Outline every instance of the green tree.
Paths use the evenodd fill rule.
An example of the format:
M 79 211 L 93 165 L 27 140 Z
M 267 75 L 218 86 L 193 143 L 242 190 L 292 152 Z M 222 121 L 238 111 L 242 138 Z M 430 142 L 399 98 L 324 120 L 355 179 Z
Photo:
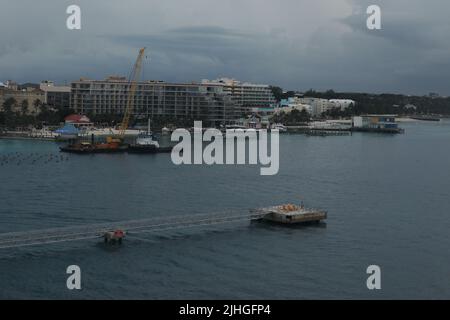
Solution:
M 5 124 L 5 119 L 6 121 L 5 114 L 4 112 L 0 112 L 0 125 L 4 126 Z M 1 133 L 2 129 L 0 126 L 0 131 Z
M 275 86 L 270 86 L 271 91 L 277 102 L 279 102 L 282 98 L 283 100 L 283 89 L 281 87 Z
M 42 103 L 40 99 L 36 99 L 35 101 L 34 99 L 33 106 L 35 111 L 37 112 L 38 110 L 41 111 L 43 110 L 40 110 L 41 108 Z
M 24 116 L 28 113 L 29 103 L 27 99 L 24 99 L 21 104 L 21 110 L 23 116 L 24 114 Z
M 290 91 L 284 92 L 282 88 L 280 87 L 274 86 L 269 87 L 271 88 L 272 93 L 275 98 L 277 102 L 279 102 L 283 99 L 288 99 L 286 98 L 294 97 L 296 93 L 295 91 Z
M 15 98 L 11 97 L 7 99 L 3 102 L 3 109 L 6 114 L 10 114 L 12 112 L 13 108 L 13 107 L 17 106 L 17 102 Z
M 281 123 L 285 125 L 300 125 L 311 121 L 311 118 L 309 113 L 304 109 L 300 111 L 295 109 L 288 113 L 282 112 L 278 114 L 273 115 L 271 119 L 272 124 L 273 123 Z

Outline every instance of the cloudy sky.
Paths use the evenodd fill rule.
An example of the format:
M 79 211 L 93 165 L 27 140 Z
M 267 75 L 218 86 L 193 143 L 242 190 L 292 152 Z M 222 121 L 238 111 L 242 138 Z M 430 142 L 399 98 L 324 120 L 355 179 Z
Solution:
M 204 78 L 233 77 L 241 80 L 279 85 L 287 89 L 305 90 L 312 88 L 319 90 L 333 89 L 340 91 L 395 92 L 410 94 L 423 94 L 434 92 L 450 95 L 450 1 L 442 0 L 189 0 L 0 0 L 0 81 L 11 79 L 21 82 L 36 82 L 47 79 L 62 83 L 85 77 L 100 79 L 113 74 L 128 75 L 140 47 L 147 47 L 148 58 L 145 62 L 144 78 L 171 81 L 197 81 Z M 368 30 L 366 26 L 366 8 L 371 4 L 378 4 L 382 10 L 382 30 Z M 82 30 L 67 30 L 66 25 L 66 9 L 71 3 L 81 6 Z

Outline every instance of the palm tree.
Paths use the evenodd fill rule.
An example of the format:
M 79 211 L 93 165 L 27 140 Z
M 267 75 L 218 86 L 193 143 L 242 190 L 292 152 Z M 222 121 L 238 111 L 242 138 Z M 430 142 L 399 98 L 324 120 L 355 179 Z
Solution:
M 4 101 L 2 106 L 5 113 L 11 113 L 14 105 L 15 107 L 17 104 L 17 102 L 15 98 L 11 97 Z
M 26 115 L 28 112 L 29 104 L 28 99 L 27 101 L 26 99 L 22 101 L 21 105 L 21 109 L 22 115 Z
M 35 110 L 33 111 L 37 112 L 38 108 L 39 110 L 40 108 L 42 104 L 43 103 L 39 100 L 41 99 L 36 99 L 35 101 L 34 99 L 33 105 Z

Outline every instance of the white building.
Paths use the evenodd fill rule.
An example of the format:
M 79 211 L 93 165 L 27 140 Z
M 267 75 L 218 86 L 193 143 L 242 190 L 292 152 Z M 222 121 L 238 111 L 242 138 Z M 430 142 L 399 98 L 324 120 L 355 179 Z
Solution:
M 284 99 L 280 102 L 279 107 L 275 108 L 275 113 L 282 113 L 280 112 L 288 113 L 292 112 L 294 110 L 303 111 L 303 110 L 309 113 L 309 114 L 313 114 L 313 108 L 311 105 L 302 103 L 301 98 L 297 97 L 291 97 L 287 99 Z
M 408 104 L 404 106 L 405 109 L 410 110 L 417 110 L 417 107 L 415 105 L 411 104 Z
M 309 97 L 301 97 L 303 98 L 298 98 L 300 103 L 311 106 L 311 114 L 314 116 L 319 116 L 323 113 L 331 109 L 330 106 L 329 101 L 326 99 L 317 98 Z
M 237 80 L 228 78 L 221 78 L 214 80 L 203 79 L 201 84 L 208 85 L 214 85 L 223 87 L 223 92 L 229 94 L 238 105 L 242 106 L 244 112 L 247 112 L 253 108 L 267 108 L 275 105 L 275 99 L 269 85 L 261 84 L 256 84 L 245 82 L 241 82 Z
M 356 104 L 354 100 L 348 99 L 330 99 L 329 101 L 330 107 L 331 109 L 336 108 L 341 110 L 342 111 L 346 109 L 352 105 L 354 106 Z
M 351 104 L 355 105 L 355 101 L 348 99 L 329 99 L 331 100 L 326 99 L 310 97 L 296 97 L 299 103 L 311 106 L 311 111 L 310 113 L 314 116 L 319 116 L 323 113 L 331 110 L 337 108 L 341 110 L 346 110 Z

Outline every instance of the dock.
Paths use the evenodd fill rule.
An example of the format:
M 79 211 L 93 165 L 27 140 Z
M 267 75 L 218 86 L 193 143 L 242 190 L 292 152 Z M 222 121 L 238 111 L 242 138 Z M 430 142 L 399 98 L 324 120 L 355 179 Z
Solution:
M 363 132 L 376 133 L 395 134 L 403 134 L 405 133 L 405 129 L 401 128 L 366 128 L 354 127 L 350 130 L 352 130 L 352 132 Z
M 352 134 L 351 126 L 313 126 L 305 125 L 303 126 L 287 126 L 287 132 L 290 133 L 305 134 L 311 136 L 347 136 Z
M 313 209 L 307 209 L 302 206 L 288 205 L 282 205 L 271 207 L 248 210 L 231 210 L 224 212 L 162 216 L 147 219 L 105 223 L 66 227 L 15 232 L 4 233 L 0 233 L 0 249 L 14 248 L 75 241 L 98 239 L 102 240 L 106 243 L 117 244 L 121 244 L 124 238 L 138 234 L 158 232 L 179 229 L 183 229 L 204 226 L 243 222 L 260 221 L 267 221 L 287 225 L 312 222 L 319 222 L 327 218 L 327 212 Z
M 320 129 L 314 128 L 307 131 L 305 131 L 305 132 L 307 136 L 322 136 L 320 137 L 329 136 L 347 136 L 352 135 L 352 131 L 345 129 L 340 130 L 336 129 Z
M 242 211 L 230 211 L 215 213 L 189 214 L 168 216 L 159 216 L 146 219 L 103 223 L 47 229 L 30 230 L 26 231 L 4 233 L 0 233 L 0 249 L 31 246 L 94 239 L 109 240 L 111 233 L 118 231 L 122 232 L 125 238 L 130 235 L 165 231 L 203 226 L 250 221 L 261 219 L 261 214 Z

